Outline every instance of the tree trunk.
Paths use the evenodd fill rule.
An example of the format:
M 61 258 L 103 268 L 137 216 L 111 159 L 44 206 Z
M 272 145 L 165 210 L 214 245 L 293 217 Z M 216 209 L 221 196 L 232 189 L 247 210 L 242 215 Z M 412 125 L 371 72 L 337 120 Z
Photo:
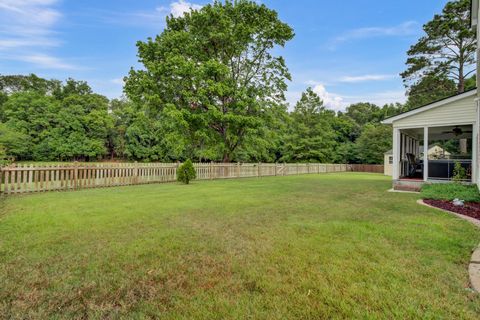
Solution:
M 458 80 L 457 93 L 462 93 L 465 91 L 465 87 L 464 68 L 464 60 L 462 55 L 459 60 L 459 67 Z
M 223 156 L 223 160 L 221 160 L 225 163 L 227 163 L 231 162 L 230 156 L 228 152 L 226 151 L 225 151 Z

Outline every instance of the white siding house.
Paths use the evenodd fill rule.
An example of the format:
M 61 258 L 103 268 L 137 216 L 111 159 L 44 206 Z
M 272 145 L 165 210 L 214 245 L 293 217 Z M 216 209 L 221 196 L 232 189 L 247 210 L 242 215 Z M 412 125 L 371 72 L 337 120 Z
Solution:
M 466 182 L 476 183 L 479 179 L 478 172 L 478 145 L 479 117 L 477 103 L 477 90 L 473 90 L 435 102 L 430 104 L 384 120 L 384 124 L 393 125 L 393 151 L 392 176 L 394 188 L 401 189 L 419 189 L 422 183 L 428 181 L 432 182 L 452 180 L 454 166 L 458 162 L 464 167 L 467 173 Z M 439 141 L 449 141 L 460 146 L 458 154 L 454 155 L 452 159 L 440 159 L 430 156 L 422 157 L 423 147 Z
M 393 153 L 392 176 L 394 189 L 419 189 L 423 182 L 449 181 L 452 177 L 453 165 L 459 163 L 466 170 L 467 174 L 466 182 L 475 183 L 480 187 L 480 171 L 479 167 L 480 151 L 480 140 L 479 136 L 480 126 L 480 91 L 476 89 L 429 104 L 385 120 L 382 123 L 393 126 Z M 429 142 L 446 141 L 452 145 L 459 144 L 458 153 L 448 157 L 451 159 L 434 159 L 427 156 L 420 160 L 420 145 L 429 146 Z M 471 15 L 472 28 L 477 28 L 477 43 L 480 43 L 480 0 L 472 0 Z M 477 45 L 477 84 L 480 83 L 480 49 Z

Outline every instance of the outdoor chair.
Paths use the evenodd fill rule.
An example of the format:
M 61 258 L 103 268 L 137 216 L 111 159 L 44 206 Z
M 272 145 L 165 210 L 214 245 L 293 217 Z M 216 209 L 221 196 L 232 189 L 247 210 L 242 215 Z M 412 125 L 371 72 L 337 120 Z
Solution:
M 407 156 L 408 166 L 408 172 L 407 176 L 410 177 L 415 177 L 417 173 L 422 173 L 423 171 L 423 164 L 418 161 L 414 154 L 410 153 L 407 153 L 406 156 Z

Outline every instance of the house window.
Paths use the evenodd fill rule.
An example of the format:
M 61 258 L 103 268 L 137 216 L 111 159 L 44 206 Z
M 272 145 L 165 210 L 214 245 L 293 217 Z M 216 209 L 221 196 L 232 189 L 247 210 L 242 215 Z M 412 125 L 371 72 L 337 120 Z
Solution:
M 393 156 L 389 156 L 388 160 L 389 164 L 393 164 Z

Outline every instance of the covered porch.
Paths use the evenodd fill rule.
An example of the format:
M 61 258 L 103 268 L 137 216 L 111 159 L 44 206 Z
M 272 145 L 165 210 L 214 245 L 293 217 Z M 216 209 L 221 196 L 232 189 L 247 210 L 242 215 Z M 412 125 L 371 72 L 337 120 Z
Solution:
M 419 189 L 424 182 L 445 182 L 452 181 L 455 175 L 466 183 L 475 183 L 476 169 L 476 144 L 473 139 L 476 135 L 476 127 L 472 124 L 403 127 L 393 127 L 393 171 L 394 189 Z M 455 171 L 455 165 L 460 166 L 464 169 Z

